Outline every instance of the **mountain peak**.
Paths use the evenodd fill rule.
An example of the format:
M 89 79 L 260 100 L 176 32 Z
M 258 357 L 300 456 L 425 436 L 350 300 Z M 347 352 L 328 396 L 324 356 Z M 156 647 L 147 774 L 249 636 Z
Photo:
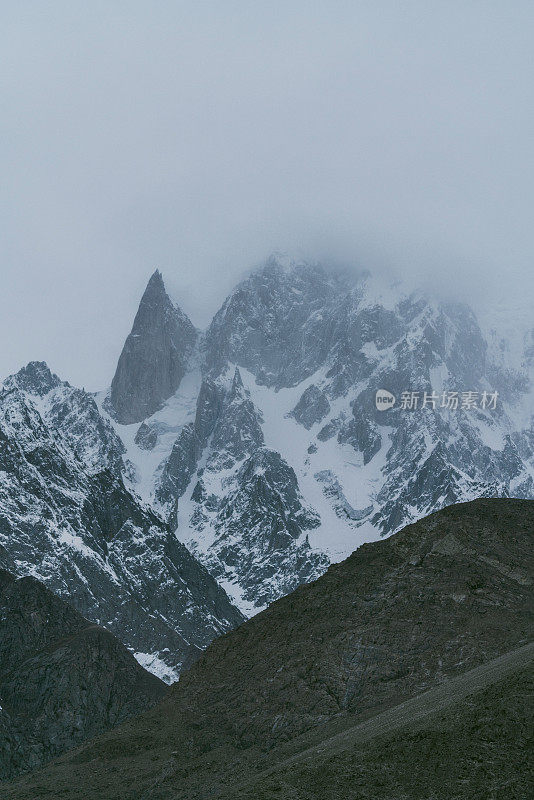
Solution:
M 15 374 L 6 379 L 4 383 L 5 387 L 12 387 L 16 386 L 22 390 L 41 397 L 62 384 L 60 378 L 52 372 L 46 363 L 41 361 L 32 361 L 22 368 Z
M 285 271 L 290 271 L 295 264 L 295 262 L 288 253 L 281 251 L 273 251 L 267 259 L 264 265 L 269 268 L 278 268 Z
M 139 305 L 131 332 L 125 342 L 112 383 L 110 400 L 116 419 L 123 424 L 140 422 L 161 408 L 162 404 L 176 392 L 187 369 L 188 361 L 197 339 L 197 332 L 190 320 L 173 302 L 166 291 L 161 272 L 157 268 L 150 278 Z
M 158 267 L 152 274 L 149 280 L 147 285 L 147 289 L 150 287 L 161 287 L 165 292 L 165 287 L 162 274 Z
M 173 304 L 166 290 L 162 274 L 158 268 L 152 274 L 149 279 L 141 299 L 138 311 L 134 323 L 134 328 L 138 320 L 140 313 L 144 306 L 155 302 L 159 304 L 172 306 Z

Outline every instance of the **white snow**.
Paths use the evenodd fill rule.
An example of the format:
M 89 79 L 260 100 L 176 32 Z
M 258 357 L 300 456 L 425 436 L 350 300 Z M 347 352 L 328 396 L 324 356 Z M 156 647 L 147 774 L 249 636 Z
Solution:
M 97 394 L 95 398 L 101 414 L 110 421 L 126 448 L 125 459 L 135 466 L 135 480 L 131 488 L 147 503 L 153 502 L 155 481 L 161 467 L 170 454 L 173 446 L 183 426 L 194 420 L 197 400 L 202 380 L 199 366 L 195 365 L 183 378 L 177 392 L 165 403 L 164 407 L 145 420 L 147 425 L 157 427 L 159 431 L 156 446 L 151 450 L 144 450 L 137 445 L 134 440 L 141 423 L 119 424 L 105 411 L 104 402 L 108 394 L 107 390 Z
M 321 371 L 295 387 L 274 391 L 268 387 L 256 385 L 254 375 L 240 367 L 243 382 L 250 392 L 252 400 L 263 416 L 263 429 L 266 447 L 277 451 L 295 471 L 305 504 L 315 509 L 320 515 L 322 525 L 307 532 L 311 547 L 326 553 L 332 562 L 336 562 L 346 557 L 363 543 L 379 537 L 379 531 L 368 523 L 361 524 L 357 527 L 338 517 L 333 508 L 331 499 L 324 496 L 322 483 L 314 477 L 315 473 L 325 470 L 331 470 L 337 479 L 348 502 L 358 510 L 374 504 L 375 495 L 383 482 L 382 469 L 389 444 L 386 428 L 382 449 L 365 467 L 361 456 L 349 445 L 340 445 L 335 437 L 323 443 L 316 438 L 316 433 L 326 423 L 326 419 L 315 425 L 308 431 L 287 413 L 294 408 L 306 387 L 313 383 L 320 384 L 324 376 Z M 348 398 L 342 398 L 333 404 L 330 417 L 337 417 L 341 413 L 351 413 Z M 318 448 L 316 453 L 308 454 L 308 448 L 312 443 Z
M 145 669 L 155 675 L 167 684 L 169 685 L 179 680 L 179 674 L 165 663 L 159 656 L 153 654 L 140 652 L 134 652 L 133 654 L 138 663 Z

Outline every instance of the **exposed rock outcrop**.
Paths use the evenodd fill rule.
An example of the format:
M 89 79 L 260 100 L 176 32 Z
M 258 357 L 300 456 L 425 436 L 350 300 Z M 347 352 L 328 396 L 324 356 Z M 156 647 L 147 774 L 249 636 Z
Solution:
M 157 269 L 150 279 L 142 299 L 130 333 L 124 345 L 111 386 L 110 407 L 118 422 L 125 423 L 141 422 L 157 410 L 178 389 L 197 339 L 197 332 L 189 319 L 170 299 L 165 289 L 161 273 Z

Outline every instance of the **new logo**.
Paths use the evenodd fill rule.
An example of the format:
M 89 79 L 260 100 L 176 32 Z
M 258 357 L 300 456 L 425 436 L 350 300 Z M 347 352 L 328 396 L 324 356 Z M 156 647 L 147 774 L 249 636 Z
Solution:
M 379 411 L 384 411 L 392 407 L 395 403 L 396 399 L 394 395 L 388 391 L 384 389 L 377 390 L 375 399 L 376 407 Z

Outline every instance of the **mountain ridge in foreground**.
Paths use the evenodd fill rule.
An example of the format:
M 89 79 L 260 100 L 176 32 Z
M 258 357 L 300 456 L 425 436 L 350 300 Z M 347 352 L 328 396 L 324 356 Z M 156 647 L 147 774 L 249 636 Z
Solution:
M 341 796 L 346 800 L 389 800 L 393 797 L 409 800 L 450 800 L 452 790 L 460 798 L 504 797 L 522 800 L 530 794 L 532 779 L 529 757 L 532 750 L 532 715 L 531 700 L 534 687 L 534 644 L 531 643 L 460 675 L 437 688 L 416 697 L 309 749 L 235 788 L 218 796 L 219 800 L 294 800 L 337 800 Z
M 309 764 L 287 775 L 282 771 L 288 759 L 313 747 L 320 748 L 333 737 L 429 691 L 451 685 L 461 676 L 534 640 L 534 500 L 483 499 L 444 508 L 384 540 L 365 545 L 313 583 L 302 586 L 209 647 L 156 708 L 98 738 L 41 770 L 5 788 L 5 798 L 52 797 L 117 800 L 201 800 L 236 797 L 319 798 L 320 776 Z M 441 717 L 439 707 L 419 731 L 406 720 L 407 731 L 374 740 L 354 759 L 327 753 L 324 762 L 329 777 L 325 797 L 374 798 L 398 797 L 409 800 L 429 797 L 426 785 L 410 786 L 410 763 L 429 763 L 439 769 L 433 785 L 436 798 L 495 796 L 523 797 L 529 768 L 524 759 L 517 761 L 527 727 L 528 663 L 524 663 L 510 678 L 484 687 L 478 682 L 463 703 L 450 702 Z M 452 761 L 455 746 L 439 730 L 440 724 L 474 749 L 466 754 L 465 765 L 476 762 L 485 747 L 497 764 L 506 764 L 507 754 L 516 760 L 503 771 L 457 769 Z M 393 741 L 391 755 L 379 745 Z
M 33 769 L 65 751 L 153 705 L 164 696 L 167 688 L 164 683 L 141 667 L 127 649 L 107 630 L 91 623 L 32 576 L 18 578 L 0 569 L 0 779 Z

